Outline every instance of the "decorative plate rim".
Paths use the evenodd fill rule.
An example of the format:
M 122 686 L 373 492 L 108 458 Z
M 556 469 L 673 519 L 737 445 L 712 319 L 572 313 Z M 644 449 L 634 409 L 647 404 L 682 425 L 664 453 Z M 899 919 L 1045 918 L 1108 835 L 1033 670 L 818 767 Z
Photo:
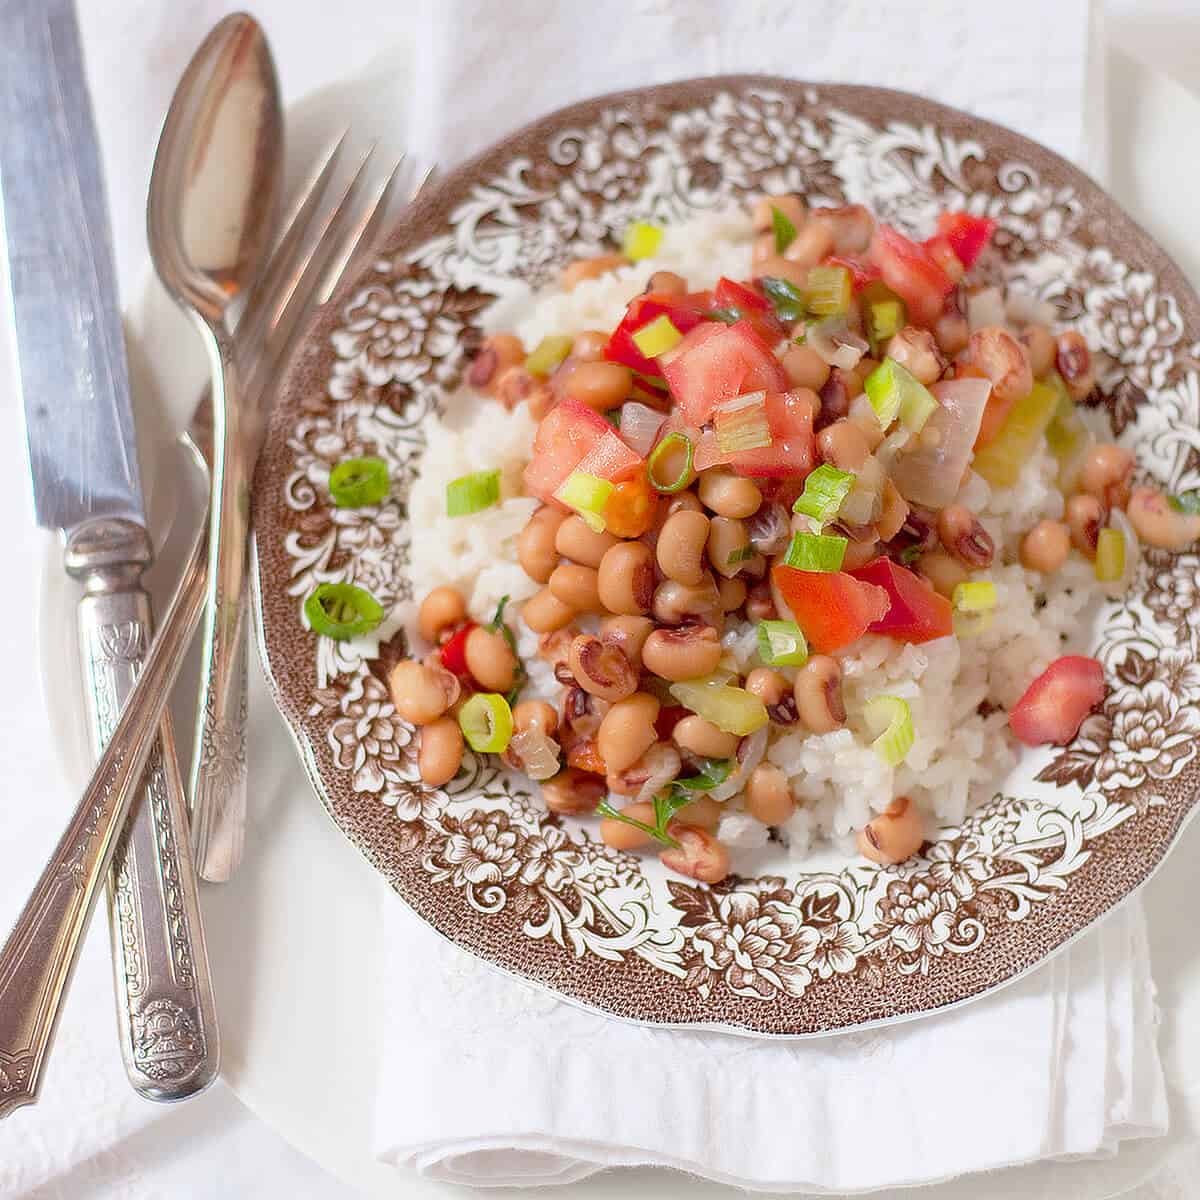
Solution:
M 296 742 L 315 790 L 335 822 L 419 915 L 450 940 L 519 978 L 546 986 L 562 997 L 624 1019 L 672 1027 L 711 1028 L 754 1036 L 806 1037 L 853 1031 L 910 1019 L 966 1003 L 1019 979 L 1080 937 L 1093 923 L 1140 888 L 1170 852 L 1194 811 L 1200 768 L 1194 750 L 1171 758 L 1172 773 L 1155 779 L 1154 795 L 1141 807 L 1135 797 L 1136 819 L 1108 817 L 1112 826 L 1104 826 L 1104 806 L 1094 813 L 1096 836 L 1085 841 L 1078 811 L 1074 823 L 1080 826 L 1074 853 L 1081 860 L 1055 885 L 1063 890 L 1054 896 L 1059 922 L 1044 946 L 1025 936 L 1039 924 L 1025 925 L 1034 909 L 994 930 L 990 951 L 1000 941 L 1002 964 L 985 980 L 961 987 L 964 974 L 947 957 L 941 965 L 961 982 L 946 999 L 932 985 L 924 1001 L 906 1007 L 878 1003 L 864 1019 L 845 1019 L 847 1009 L 862 1010 L 865 990 L 874 988 L 876 1002 L 883 993 L 883 977 L 868 982 L 856 957 L 853 971 L 844 973 L 836 965 L 826 972 L 838 934 L 831 926 L 843 927 L 845 912 L 817 912 L 825 900 L 804 906 L 817 892 L 799 894 L 782 880 L 723 891 L 680 885 L 672 890 L 672 904 L 683 905 L 692 918 L 693 948 L 697 929 L 710 930 L 705 969 L 716 979 L 702 995 L 664 992 L 662 981 L 647 977 L 642 960 L 632 959 L 627 980 L 614 986 L 615 968 L 597 970 L 588 949 L 570 945 L 571 935 L 556 936 L 544 928 L 536 936 L 498 929 L 501 924 L 462 905 L 462 861 L 437 860 L 438 870 L 413 868 L 413 852 L 397 850 L 401 827 L 423 821 L 401 821 L 394 810 L 357 792 L 339 796 L 327 786 L 326 772 L 337 779 L 331 748 L 309 734 L 321 725 L 305 692 L 292 693 L 287 670 L 281 683 L 272 661 L 273 631 L 290 632 L 276 621 L 286 620 L 284 599 L 266 594 L 264 574 L 271 574 L 271 559 L 280 549 L 261 539 L 260 529 L 274 530 L 273 518 L 279 509 L 280 464 L 270 459 L 286 441 L 297 416 L 297 399 L 312 392 L 313 360 L 330 358 L 329 337 L 355 298 L 373 286 L 373 267 L 356 280 L 347 282 L 313 321 L 301 343 L 302 349 L 290 366 L 272 415 L 263 457 L 255 480 L 254 605 L 260 651 L 273 696 Z M 710 77 L 613 93 L 564 108 L 518 130 L 452 171 L 406 214 L 405 220 L 393 233 L 380 257 L 399 265 L 404 254 L 410 267 L 418 257 L 417 248 L 429 248 L 432 229 L 458 229 L 450 223 L 450 214 L 478 190 L 482 180 L 494 185 L 522 147 L 547 148 L 550 138 L 594 125 L 605 115 L 630 110 L 654 110 L 679 117 L 704 111 L 704 104 L 729 96 L 734 105 L 752 96 L 777 101 L 801 120 L 829 119 L 830 113 L 845 115 L 874 128 L 861 112 L 880 108 L 904 112 L 905 128 L 916 130 L 917 121 L 948 146 L 963 142 L 984 146 L 978 163 L 987 163 L 994 154 L 1017 169 L 1031 168 L 1030 177 L 1040 183 L 1042 172 L 1052 177 L 1053 190 L 1078 200 L 1088 210 L 1071 233 L 1089 236 L 1091 249 L 1111 257 L 1112 234 L 1124 248 L 1118 266 L 1128 272 L 1153 267 L 1151 296 L 1166 300 L 1177 318 L 1180 308 L 1189 318 L 1178 325 L 1194 339 L 1200 329 L 1200 301 L 1170 258 L 1093 180 L 1052 152 L 1014 132 L 937 103 L 892 90 L 851 85 L 812 85 L 760 74 Z M 971 867 L 957 872 L 954 850 L 943 872 L 949 889 L 912 893 L 933 879 L 928 859 L 916 869 L 893 873 L 883 903 L 911 913 L 914 905 L 939 904 L 944 890 L 955 913 L 964 913 L 972 902 L 981 901 L 988 878 L 971 879 Z M 721 992 L 721 982 L 729 983 L 728 941 L 738 920 L 768 931 L 781 948 L 772 982 L 761 983 L 772 974 L 766 967 L 746 985 L 759 1003 L 738 1003 L 747 993 Z M 478 818 L 472 837 L 511 839 L 519 848 L 558 826 L 552 821 L 479 821 L 488 815 L 482 810 L 451 815 L 468 791 L 456 789 L 441 808 L 449 834 L 446 846 L 462 839 L 472 817 Z M 1052 762 L 1037 778 L 1070 786 L 1087 772 L 1078 760 L 1086 752 L 1069 748 Z M 805 1000 L 819 964 L 822 983 L 839 994 L 825 1005 L 840 1013 L 843 1019 L 815 1018 Z M 1116 664 L 1125 668 L 1131 655 L 1135 656 L 1132 686 L 1147 689 L 1162 685 L 1155 673 L 1158 658 L 1149 661 L 1135 648 Z M 1129 874 L 1118 887 L 1089 886 L 1100 865 L 1115 859 Z M 502 807 L 515 797 L 493 775 L 471 774 L 469 784 L 479 782 Z M 913 970 L 927 981 L 931 957 L 944 957 L 946 938 L 935 956 L 933 941 L 920 950 L 921 965 Z M 1127 425 L 1147 416 L 1144 390 L 1139 401 L 1128 401 Z M 1181 651 L 1180 671 L 1193 667 L 1197 647 L 1193 639 Z M 973 834 L 966 823 L 959 830 L 958 846 L 983 837 L 982 826 Z M 547 863 L 562 857 L 574 843 L 560 838 L 558 847 L 546 852 Z M 1149 840 L 1152 852 L 1134 863 L 1132 845 Z M 995 802 L 985 807 L 983 820 L 1006 821 L 1004 804 L 988 815 Z M 1195 702 L 1171 710 L 1172 721 L 1182 713 L 1191 723 Z M 789 988 L 786 967 L 807 980 L 799 988 Z M 541 876 L 541 894 L 529 903 L 535 906 L 552 899 Z M 1043 864 L 1030 861 L 1023 866 L 1031 883 Z M 1064 853 L 1077 836 L 1065 826 L 1062 831 Z M 360 690 L 372 691 L 369 671 L 359 675 Z M 969 951 L 981 944 L 986 916 L 977 922 L 973 910 L 970 919 L 979 925 L 980 937 Z M 900 123 L 893 121 L 874 129 L 879 138 Z M 1114 412 L 1124 402 L 1119 395 L 1106 397 Z M 1172 561 L 1152 563 L 1152 570 L 1170 570 Z M 291 634 L 305 638 L 293 614 Z M 1200 725 L 1199 718 L 1185 730 L 1193 738 Z M 732 163 L 722 160 L 717 173 L 732 171 Z M 964 175 L 970 170 L 969 156 L 958 164 Z M 1196 352 L 1192 351 L 1190 378 L 1195 378 Z M 1185 616 L 1181 626 L 1190 638 L 1193 631 Z M 1151 791 L 1150 776 L 1144 777 L 1141 792 Z M 1178 648 L 1174 642 L 1161 646 L 1173 655 Z M 1103 839 L 1104 855 L 1094 853 L 1099 839 Z M 1015 950 L 1009 946 L 1014 928 L 1018 934 Z M 1001 197 L 994 187 L 986 192 L 993 200 Z M 1149 378 L 1150 386 L 1161 391 L 1159 380 Z M 1084 742 L 1098 734 L 1085 728 Z M 355 703 L 375 700 L 360 694 Z M 383 814 L 389 814 L 393 825 L 389 830 Z M 279 581 L 288 577 L 277 572 L 271 576 Z M 961 893 L 980 885 L 969 897 Z M 507 877 L 500 890 L 507 896 Z M 1140 630 L 1133 613 L 1134 634 Z M 1056 768 L 1060 777 L 1045 775 Z M 1094 758 L 1102 753 L 1096 741 Z

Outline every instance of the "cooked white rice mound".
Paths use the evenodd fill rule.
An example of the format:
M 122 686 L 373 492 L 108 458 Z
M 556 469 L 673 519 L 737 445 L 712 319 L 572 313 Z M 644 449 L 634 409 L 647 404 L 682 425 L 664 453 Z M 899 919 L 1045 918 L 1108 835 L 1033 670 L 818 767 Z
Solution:
M 809 735 L 800 727 L 773 726 L 766 758 L 787 772 L 798 806 L 795 815 L 777 834 L 792 859 L 801 859 L 823 841 L 850 846 L 853 833 L 900 795 L 908 795 L 939 824 L 958 824 L 973 805 L 991 796 L 1017 760 L 1018 745 L 1008 731 L 1006 711 L 1040 672 L 1062 653 L 1084 652 L 1098 591 L 1090 564 L 1074 556 L 1050 579 L 1001 562 L 1015 557 L 1021 536 L 1041 518 L 1062 518 L 1063 499 L 1055 484 L 1056 463 L 1044 448 L 1026 464 L 1015 487 L 997 491 L 971 473 L 958 498 L 977 513 L 997 545 L 997 565 L 977 577 L 994 580 L 999 599 L 989 627 L 973 637 L 908 646 L 871 634 L 841 653 L 849 726 L 826 735 Z M 476 619 L 488 619 L 503 595 L 522 601 L 539 589 L 516 563 L 516 539 L 537 502 L 519 495 L 521 470 L 528 458 L 535 426 L 523 407 L 511 413 L 466 391 L 450 401 L 445 419 L 427 424 L 428 447 L 410 497 L 411 576 L 417 597 L 441 583 L 461 588 Z M 660 255 L 562 292 L 508 299 L 488 312 L 490 329 L 514 329 L 529 347 L 546 335 L 613 328 L 654 270 L 673 270 L 696 288 L 712 285 L 720 275 L 744 276 L 754 230 L 742 211 L 705 216 L 665 231 Z M 910 704 L 916 740 L 903 765 L 891 769 L 875 753 L 859 716 L 866 701 L 879 694 L 902 697 Z M 755 873 L 765 853 L 777 858 L 781 846 L 733 800 L 722 820 L 718 836 L 731 848 L 734 871 Z M 466 473 L 499 466 L 502 471 L 502 504 L 466 519 L 445 517 L 446 483 Z M 519 625 L 519 650 L 531 676 L 530 691 L 555 700 L 559 690 L 549 666 L 534 657 L 538 638 Z M 753 625 L 727 628 L 723 644 L 744 673 L 759 664 Z

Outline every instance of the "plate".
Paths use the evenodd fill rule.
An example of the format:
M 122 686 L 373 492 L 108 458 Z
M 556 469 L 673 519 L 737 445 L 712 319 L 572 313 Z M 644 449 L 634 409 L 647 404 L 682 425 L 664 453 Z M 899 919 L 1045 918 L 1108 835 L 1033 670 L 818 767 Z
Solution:
M 383 680 L 404 647 L 396 637 L 373 653 L 315 638 L 302 627 L 299 607 L 315 583 L 342 578 L 365 586 L 387 604 L 407 599 L 403 490 L 418 469 L 424 420 L 454 387 L 480 338 L 483 313 L 518 282 L 536 287 L 639 217 L 674 221 L 763 190 L 800 190 L 837 202 L 862 202 L 903 229 L 928 228 L 938 208 L 968 206 L 998 219 L 999 271 L 1048 300 L 1112 360 L 1099 394 L 1123 440 L 1137 441 L 1142 467 L 1174 490 L 1198 484 L 1200 302 L 1163 252 L 1084 175 L 1050 152 L 1008 131 L 927 101 L 890 91 L 741 76 L 642 89 L 575 105 L 524 129 L 450 175 L 412 210 L 379 259 L 318 318 L 282 389 L 255 484 L 257 603 L 262 647 L 273 689 L 319 795 L 336 822 L 415 912 L 460 945 L 567 998 L 634 1020 L 780 1035 L 813 1035 L 919 1015 L 966 1001 L 1029 970 L 1132 892 L 1163 858 L 1192 809 L 1199 768 L 1194 737 L 1200 729 L 1196 555 L 1149 554 L 1132 596 L 1104 609 L 1094 640 L 1113 690 L 1071 747 L 1028 753 L 992 801 L 900 869 L 861 866 L 735 881 L 712 890 L 666 879 L 654 864 L 614 852 L 546 813 L 529 790 L 475 761 L 444 791 L 418 785 L 413 734 L 393 713 Z M 333 462 L 364 450 L 384 456 L 402 487 L 378 512 L 335 512 L 322 485 Z

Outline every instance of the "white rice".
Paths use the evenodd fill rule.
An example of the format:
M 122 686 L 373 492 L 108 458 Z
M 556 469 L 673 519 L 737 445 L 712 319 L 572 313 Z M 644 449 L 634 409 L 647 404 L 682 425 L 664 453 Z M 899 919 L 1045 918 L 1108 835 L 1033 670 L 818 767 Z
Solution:
M 1063 652 L 1084 651 L 1098 592 L 1090 565 L 1075 556 L 1049 580 L 1014 563 L 1020 538 L 1038 519 L 1062 517 L 1063 499 L 1055 484 L 1056 463 L 1044 448 L 1025 464 L 1015 487 L 997 491 L 971 472 L 958 498 L 977 513 L 998 547 L 996 565 L 985 575 L 997 585 L 998 602 L 989 626 L 977 636 L 908 646 L 871 634 L 841 652 L 849 725 L 825 736 L 774 726 L 766 757 L 787 772 L 797 804 L 796 814 L 777 833 L 791 860 L 802 859 L 822 843 L 848 847 L 854 832 L 899 795 L 908 795 L 939 824 L 958 825 L 972 806 L 991 796 L 1016 761 L 1019 747 L 1008 730 L 1006 712 L 1037 674 Z M 428 447 L 410 497 L 411 575 L 417 595 L 443 583 L 463 589 L 473 617 L 487 619 L 504 594 L 519 602 L 538 590 L 516 563 L 515 541 L 537 502 L 519 495 L 520 472 L 528 458 L 535 425 L 522 407 L 511 413 L 466 391 L 450 399 L 446 417 L 427 426 Z M 514 329 L 528 346 L 548 335 L 612 328 L 655 270 L 675 270 L 695 288 L 710 286 L 721 275 L 744 276 L 754 230 L 740 211 L 709 215 L 666 231 L 659 256 L 562 291 L 511 298 L 488 312 L 490 329 Z M 883 694 L 901 697 L 910 705 L 916 740 L 904 763 L 892 769 L 877 756 L 859 715 L 868 699 Z M 468 472 L 499 466 L 503 474 L 502 504 L 470 518 L 445 517 L 445 484 Z M 769 845 L 773 856 L 781 849 L 734 799 L 722 819 L 718 836 L 730 847 L 735 871 L 754 873 Z M 532 692 L 553 699 L 559 690 L 549 666 L 535 657 L 538 638 L 516 622 Z M 747 623 L 726 629 L 726 652 L 743 672 L 757 665 L 755 628 Z

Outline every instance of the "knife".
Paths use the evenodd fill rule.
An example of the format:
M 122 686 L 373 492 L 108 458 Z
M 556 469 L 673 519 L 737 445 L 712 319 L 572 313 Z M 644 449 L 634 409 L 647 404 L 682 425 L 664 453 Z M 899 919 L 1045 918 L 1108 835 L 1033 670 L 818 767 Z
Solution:
M 20 374 L 37 522 L 63 534 L 65 570 L 84 585 L 78 608 L 79 645 L 94 754 L 99 758 L 139 672 L 151 638 L 152 616 L 140 578 L 153 557 L 146 525 L 103 179 L 72 0 L 6 0 L 4 37 L 0 41 L 0 184 Z M 132 814 L 113 857 L 108 894 L 122 1056 L 132 1085 L 145 1098 L 179 1100 L 208 1086 L 218 1071 L 218 1031 L 187 830 L 184 792 L 169 720 L 164 720 Z M 7 1066 L 0 1054 L 0 1083 Z

